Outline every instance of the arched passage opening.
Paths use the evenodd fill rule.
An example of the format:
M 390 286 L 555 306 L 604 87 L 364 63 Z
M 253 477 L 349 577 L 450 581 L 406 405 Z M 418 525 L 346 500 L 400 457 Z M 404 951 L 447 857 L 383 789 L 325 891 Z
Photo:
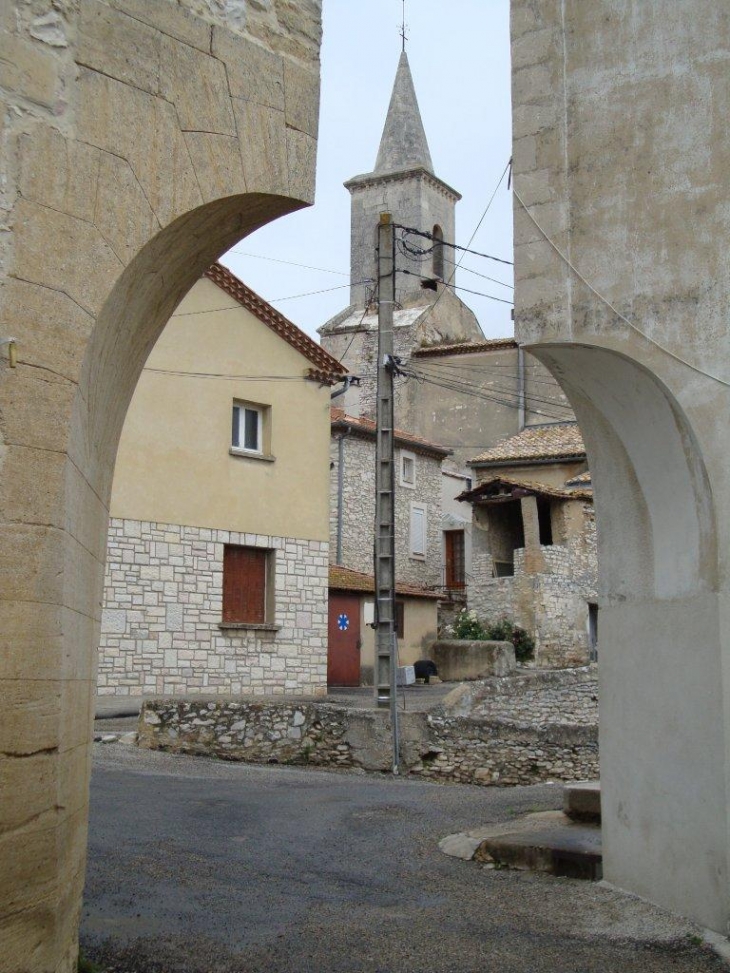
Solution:
M 269 221 L 304 204 L 282 196 L 253 194 L 228 197 L 194 209 L 162 230 L 145 245 L 120 275 L 103 305 L 88 341 L 69 423 L 62 498 L 63 528 L 51 537 L 56 546 L 45 553 L 62 566 L 56 637 L 52 645 L 52 662 L 58 662 L 62 676 L 47 712 L 60 726 L 58 744 L 48 750 L 46 775 L 33 792 L 38 804 L 55 808 L 52 828 L 45 824 L 37 840 L 31 833 L 25 840 L 30 848 L 40 842 L 49 878 L 37 892 L 53 917 L 52 930 L 43 928 L 38 950 L 65 959 L 59 970 L 75 968 L 77 926 L 84 875 L 90 754 L 89 731 L 93 705 L 109 503 L 117 447 L 127 409 L 145 360 L 176 305 L 208 266 L 236 242 Z M 33 934 L 21 923 L 16 948 L 19 956 L 31 955 Z
M 680 403 L 658 377 L 636 361 L 607 348 L 567 343 L 529 345 L 529 350 L 549 368 L 568 395 L 583 432 L 596 491 L 601 615 L 601 652 L 599 660 L 601 768 L 605 877 L 610 881 L 720 930 L 726 923 L 727 830 L 724 713 L 715 518 L 711 486 L 698 440 Z

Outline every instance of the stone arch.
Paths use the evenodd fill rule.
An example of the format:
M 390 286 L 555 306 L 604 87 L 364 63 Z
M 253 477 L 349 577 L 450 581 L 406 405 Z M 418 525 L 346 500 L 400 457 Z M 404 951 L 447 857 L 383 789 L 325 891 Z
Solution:
M 659 376 L 636 357 L 601 346 L 564 341 L 525 346 L 550 369 L 570 399 L 584 435 L 594 484 L 598 535 L 601 644 L 599 660 L 601 775 L 603 819 L 604 876 L 611 882 L 695 918 L 714 929 L 723 929 L 727 920 L 727 810 L 723 681 L 722 622 L 715 508 L 711 478 L 699 438 L 683 406 Z
M 128 403 L 148 352 L 175 306 L 206 267 L 235 242 L 270 220 L 312 202 L 318 115 L 321 3 L 237 7 L 233 12 L 192 0 L 139 0 L 130 6 L 113 0 L 80 0 L 55 12 L 52 34 L 40 29 L 29 5 L 11 0 L 0 13 L 0 33 L 12 68 L 2 79 L 2 214 L 7 228 L 0 249 L 0 318 L 2 334 L 17 337 L 18 366 L 11 370 L 0 356 L 0 427 L 4 441 L 0 457 L 0 677 L 6 716 L 0 727 L 0 874 L 4 890 L 0 935 L 7 968 L 64 973 L 76 969 L 77 931 L 84 874 L 91 727 L 109 493 L 117 443 Z
M 600 498 L 596 513 L 601 545 L 601 584 L 607 598 L 625 600 L 680 598 L 716 588 L 717 564 L 715 520 L 710 483 L 697 439 L 686 414 L 667 386 L 641 362 L 607 348 L 567 342 L 527 347 L 550 369 L 567 394 L 579 420 Z M 621 544 L 613 543 L 618 535 L 610 526 L 618 520 L 622 521 Z

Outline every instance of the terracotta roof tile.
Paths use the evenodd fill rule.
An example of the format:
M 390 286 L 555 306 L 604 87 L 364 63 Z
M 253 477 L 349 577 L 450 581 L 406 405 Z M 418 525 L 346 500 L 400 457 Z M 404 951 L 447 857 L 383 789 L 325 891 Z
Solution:
M 354 433 L 358 433 L 368 438 L 374 438 L 376 433 L 376 423 L 371 419 L 350 416 L 343 410 L 339 408 L 331 408 L 331 424 L 334 429 L 350 428 Z M 451 456 L 452 450 L 399 429 L 394 429 L 394 439 L 398 444 L 408 446 L 416 451 L 424 452 L 439 457 Z
M 574 500 L 578 499 L 587 500 L 592 500 L 592 491 L 572 489 L 573 490 L 560 489 L 540 483 L 499 476 L 489 479 L 473 489 L 462 493 L 455 499 L 462 501 L 475 503 L 492 501 L 497 502 L 508 499 L 517 499 L 522 496 L 529 495 L 538 495 L 557 499 Z
M 472 466 L 509 464 L 514 462 L 523 463 L 539 460 L 585 459 L 585 448 L 577 422 L 567 422 L 528 427 L 518 434 L 500 442 L 470 461 Z
M 340 380 L 348 373 L 348 369 L 339 362 L 293 323 L 236 277 L 233 273 L 219 263 L 215 263 L 203 275 L 210 280 L 298 351 L 312 363 L 311 378 L 328 383 L 333 383 Z
M 375 588 L 373 576 L 338 565 L 329 565 L 329 587 L 334 590 L 353 591 L 374 594 Z M 416 585 L 396 583 L 396 594 L 404 596 L 429 599 L 440 599 L 442 595 L 432 590 Z
M 590 470 L 586 470 L 570 479 L 564 484 L 568 487 L 590 485 L 592 484 L 592 476 Z
M 514 338 L 495 338 L 482 341 L 437 345 L 416 349 L 411 353 L 412 357 L 430 357 L 472 354 L 506 348 L 512 348 L 516 349 L 518 345 Z

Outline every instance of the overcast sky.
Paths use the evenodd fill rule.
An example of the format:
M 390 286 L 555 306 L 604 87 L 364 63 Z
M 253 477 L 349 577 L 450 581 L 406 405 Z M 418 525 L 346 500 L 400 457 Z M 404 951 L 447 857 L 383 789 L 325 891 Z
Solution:
M 322 54 L 322 88 L 316 198 L 313 208 L 286 217 L 248 237 L 223 259 L 240 278 L 315 338 L 317 328 L 350 302 L 347 288 L 292 300 L 277 299 L 346 284 L 349 278 L 350 197 L 342 183 L 353 176 L 373 169 L 400 53 L 401 0 L 324 0 L 324 36 Z M 409 26 L 408 54 L 436 174 L 464 196 L 457 206 L 457 243 L 466 245 L 480 219 L 510 155 L 509 0 L 407 0 L 406 21 Z M 511 260 L 512 236 L 511 200 L 504 181 L 472 245 L 474 249 Z M 476 313 L 487 337 L 512 334 L 509 306 L 460 291 L 460 296 Z M 511 290 L 460 269 L 455 282 L 463 288 L 511 299 Z M 511 268 L 469 255 L 462 266 L 512 284 Z M 239 251 L 322 268 L 315 271 L 244 255 Z

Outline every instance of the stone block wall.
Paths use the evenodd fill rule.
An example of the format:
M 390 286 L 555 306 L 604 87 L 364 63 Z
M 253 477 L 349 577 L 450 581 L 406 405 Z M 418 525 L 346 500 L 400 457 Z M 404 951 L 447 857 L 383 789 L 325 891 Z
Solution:
M 97 691 L 102 695 L 140 695 L 192 693 L 317 695 L 326 693 L 328 580 L 328 544 L 321 542 L 112 518 L 110 525 Z M 227 543 L 255 546 L 274 551 L 275 614 L 272 630 L 222 628 L 223 545 Z
M 442 539 L 441 460 L 417 453 L 415 489 L 410 489 L 396 484 L 396 574 L 400 582 L 438 588 L 442 579 Z M 375 440 L 349 435 L 344 439 L 343 540 L 343 564 L 350 569 L 373 574 L 373 536 L 375 509 Z M 410 558 L 410 502 L 424 504 L 427 508 L 427 551 L 425 559 Z M 330 513 L 330 553 L 333 561 L 336 553 L 338 486 L 338 440 L 333 437 L 331 448 Z M 400 448 L 396 446 L 395 458 L 398 465 Z

